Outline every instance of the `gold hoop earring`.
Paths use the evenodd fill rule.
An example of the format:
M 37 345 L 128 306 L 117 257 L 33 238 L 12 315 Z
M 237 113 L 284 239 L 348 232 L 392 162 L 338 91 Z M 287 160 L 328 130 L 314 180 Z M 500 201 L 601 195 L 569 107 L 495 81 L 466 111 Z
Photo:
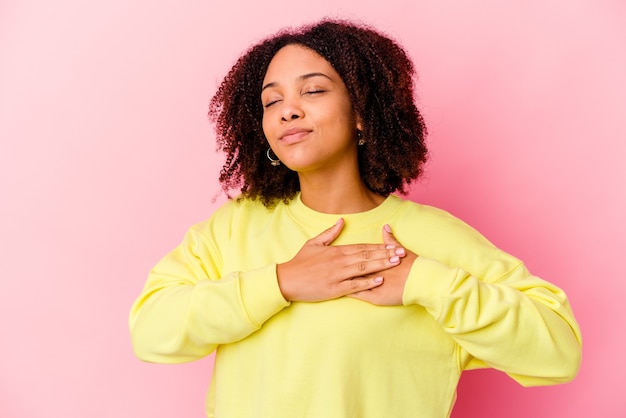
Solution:
M 266 152 L 266 155 L 269 160 L 271 165 L 276 167 L 277 165 L 278 167 L 281 163 L 281 161 L 277 158 L 272 158 L 270 154 L 271 150 L 271 148 L 268 148 Z

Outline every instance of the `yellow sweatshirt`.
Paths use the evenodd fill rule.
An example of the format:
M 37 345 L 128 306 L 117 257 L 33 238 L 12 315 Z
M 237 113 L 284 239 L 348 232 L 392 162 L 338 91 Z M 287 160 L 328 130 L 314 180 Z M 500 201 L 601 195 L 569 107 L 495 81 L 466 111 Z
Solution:
M 581 354 L 580 331 L 562 290 L 530 274 L 521 261 L 496 248 L 472 228 L 444 211 L 391 196 L 375 209 L 363 213 L 343 215 L 346 226 L 334 244 L 382 243 L 381 227 L 388 222 L 401 244 L 419 255 L 412 268 L 403 293 L 403 306 L 382 307 L 346 297 L 319 303 L 289 303 L 283 299 L 276 279 L 276 265 L 292 258 L 306 241 L 334 224 L 339 216 L 316 212 L 305 206 L 299 196 L 287 205 L 282 203 L 270 211 L 257 201 L 227 202 L 208 220 L 190 228 L 182 243 L 155 266 L 129 317 L 135 354 L 142 360 L 163 363 L 180 363 L 202 358 L 217 349 L 215 366 L 206 405 L 208 417 L 239 418 L 361 418 L 402 417 L 439 418 L 449 417 L 455 398 L 457 384 L 462 370 L 480 367 L 495 367 L 525 386 L 561 383 L 573 379 L 579 367 Z

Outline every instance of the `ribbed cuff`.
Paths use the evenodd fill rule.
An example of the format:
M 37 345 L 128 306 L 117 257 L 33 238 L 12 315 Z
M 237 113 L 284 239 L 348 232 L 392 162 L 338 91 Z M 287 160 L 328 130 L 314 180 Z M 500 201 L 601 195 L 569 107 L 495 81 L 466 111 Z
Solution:
M 420 305 L 428 309 L 436 318 L 442 307 L 446 297 L 450 292 L 449 290 L 453 283 L 458 269 L 450 267 L 435 260 L 420 256 L 414 263 L 409 274 L 405 287 L 403 295 L 403 304 L 406 306 L 415 304 Z
M 254 270 L 240 273 L 240 284 L 242 301 L 245 309 L 251 321 L 255 326 L 260 327 L 267 320 L 285 307 L 291 304 L 284 299 L 280 290 L 276 274 L 276 264 L 271 264 Z

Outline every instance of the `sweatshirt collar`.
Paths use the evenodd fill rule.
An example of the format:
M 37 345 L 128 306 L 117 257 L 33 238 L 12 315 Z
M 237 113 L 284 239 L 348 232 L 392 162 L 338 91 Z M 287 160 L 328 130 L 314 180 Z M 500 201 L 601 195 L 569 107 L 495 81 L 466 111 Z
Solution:
M 401 198 L 395 195 L 390 195 L 378 206 L 370 210 L 362 212 L 349 214 L 331 214 L 318 212 L 308 207 L 302 202 L 300 193 L 299 192 L 286 208 L 293 219 L 304 226 L 318 230 L 328 228 L 335 224 L 339 218 L 344 218 L 347 227 L 351 229 L 355 227 L 360 228 L 370 228 L 374 225 L 383 225 L 388 222 L 392 215 L 402 202 Z

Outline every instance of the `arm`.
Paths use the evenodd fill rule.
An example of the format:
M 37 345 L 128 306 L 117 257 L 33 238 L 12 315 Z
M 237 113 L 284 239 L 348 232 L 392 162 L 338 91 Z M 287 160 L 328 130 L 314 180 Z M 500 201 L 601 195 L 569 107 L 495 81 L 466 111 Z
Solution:
M 581 360 L 581 339 L 579 329 L 564 293 L 559 288 L 531 275 L 520 262 L 495 280 L 491 281 L 475 277 L 459 268 L 450 267 L 434 260 L 420 257 L 414 263 L 404 289 L 403 300 L 404 305 L 418 304 L 423 306 L 460 345 L 459 362 L 461 368 L 475 368 L 487 365 L 503 371 L 524 386 L 542 385 L 566 382 L 575 378 Z M 492 260 L 495 265 L 499 260 Z
M 233 342 L 244 338 L 259 329 L 264 322 L 289 304 L 282 296 L 278 287 L 274 265 L 268 265 L 252 271 L 230 273 L 221 278 L 221 261 L 219 253 L 199 231 L 193 228 L 187 233 L 182 244 L 162 259 L 150 273 L 143 291 L 132 307 L 130 315 L 130 325 L 133 348 L 140 359 L 152 362 L 175 363 L 195 360 L 210 354 L 218 345 Z
M 227 244 L 231 239 L 228 227 L 231 223 L 228 219 L 220 218 L 207 227 L 195 227 L 188 232 L 183 243 L 168 255 L 151 271 L 146 286 L 131 310 L 130 325 L 134 350 L 139 358 L 147 361 L 171 363 L 195 360 L 211 353 L 217 345 L 237 342 L 260 329 L 263 323 L 289 305 L 290 301 L 323 301 L 379 286 L 382 281 L 370 275 L 400 264 L 395 248 L 380 244 L 368 244 L 329 246 L 343 229 L 343 220 L 305 243 L 298 253 L 289 261 L 278 265 L 271 263 L 253 270 L 233 272 L 222 276 L 222 256 L 216 243 Z M 204 232 L 211 234 L 210 239 Z
M 384 284 L 372 290 L 350 295 L 368 302 L 381 305 L 422 305 L 442 327 L 459 345 L 459 370 L 489 366 L 505 372 L 521 384 L 527 386 L 552 384 L 570 381 L 575 377 L 581 362 L 581 338 L 579 328 L 563 291 L 557 287 L 530 274 L 520 261 L 494 247 L 480 235 L 455 221 L 454 224 L 464 230 L 462 234 L 454 234 L 453 240 L 441 240 L 436 249 L 425 256 L 408 251 L 401 264 L 383 273 Z M 383 230 L 383 240 L 389 244 L 400 245 L 387 225 Z

